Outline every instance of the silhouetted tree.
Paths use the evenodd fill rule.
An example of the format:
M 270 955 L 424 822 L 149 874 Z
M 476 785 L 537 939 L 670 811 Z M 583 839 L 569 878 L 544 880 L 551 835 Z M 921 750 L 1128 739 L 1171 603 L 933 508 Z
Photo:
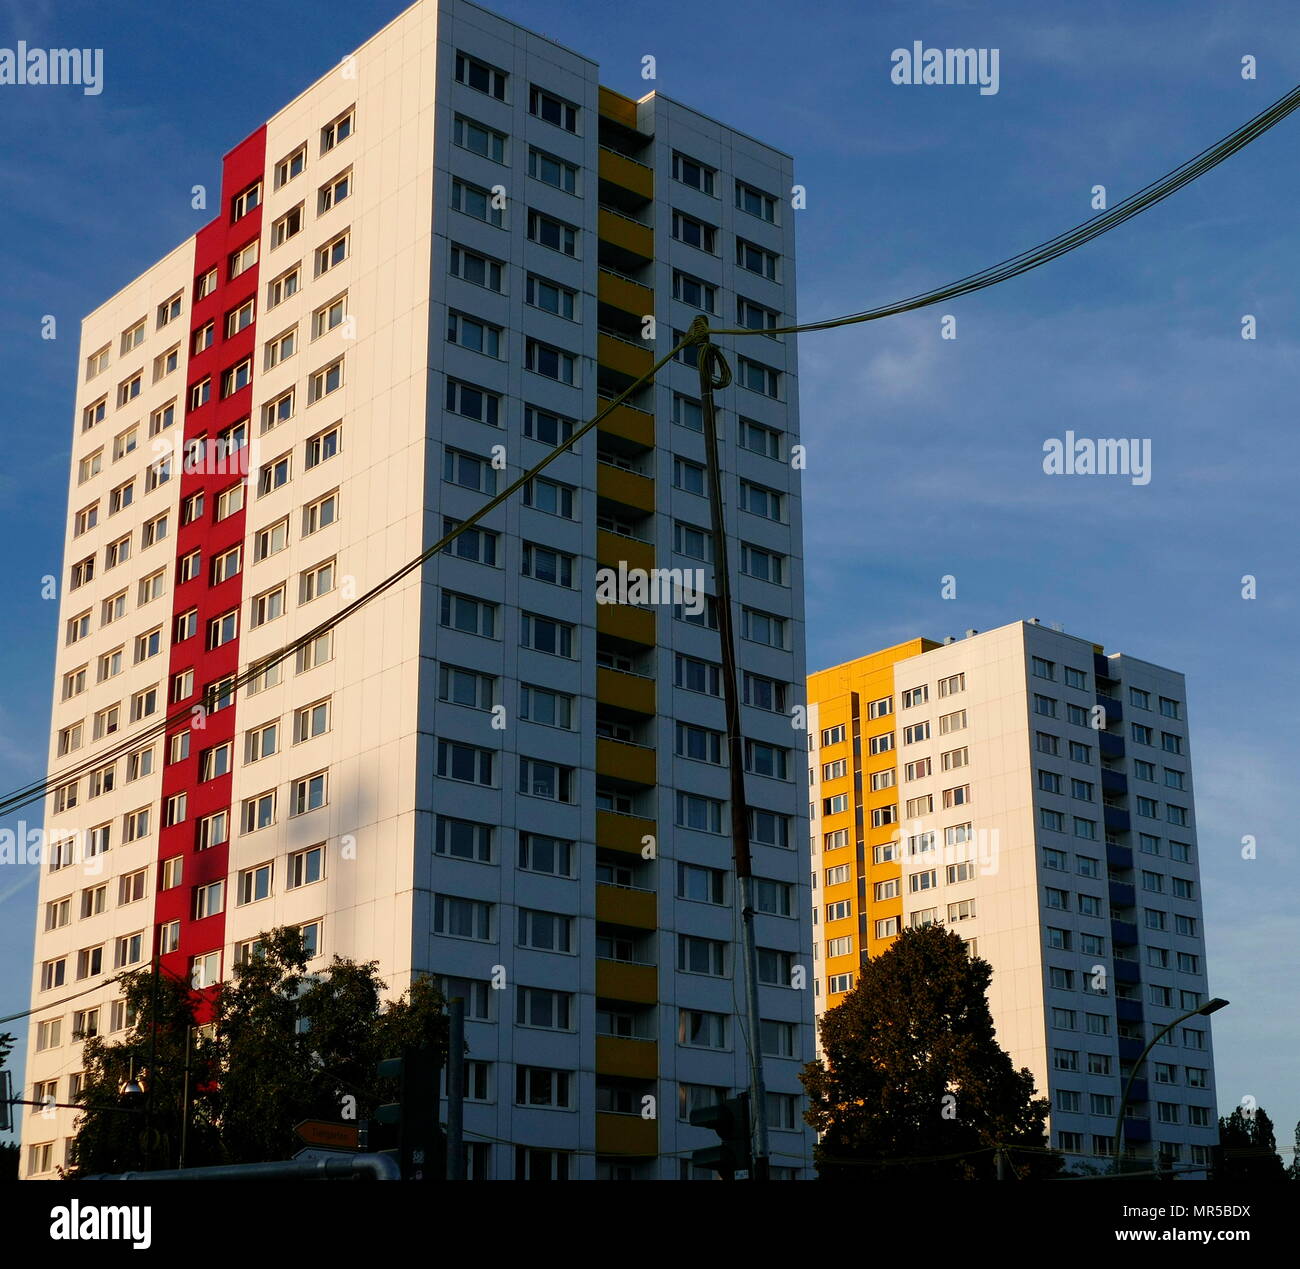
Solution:
M 431 1046 L 445 1065 L 448 1029 L 442 996 L 429 978 L 418 978 L 400 998 L 384 1004 L 376 962 L 360 963 L 336 957 L 324 971 L 307 972 L 308 956 L 299 930 L 283 927 L 260 935 L 255 953 L 240 964 L 215 994 L 212 1026 L 196 1028 L 197 992 L 163 974 L 157 985 L 157 1037 L 152 1032 L 154 981 L 150 970 L 120 976 L 132 1023 L 123 1041 L 109 1044 L 102 1036 L 85 1040 L 84 1110 L 75 1142 L 76 1174 L 175 1167 L 182 1112 L 186 1035 L 191 1035 L 186 1166 L 283 1160 L 302 1147 L 293 1130 L 303 1119 L 354 1120 L 368 1117 L 379 1103 L 396 1099 L 397 1089 L 377 1076 L 376 1063 L 409 1047 Z M 145 1086 L 145 1093 L 129 1096 L 121 1091 L 133 1077 Z
M 1213 1151 L 1214 1159 L 1211 1179 L 1218 1181 L 1255 1182 L 1287 1180 L 1287 1172 L 1277 1151 L 1273 1123 L 1261 1106 L 1249 1112 L 1238 1106 L 1230 1116 L 1219 1118 L 1219 1140 Z
M 1039 1178 L 1059 1172 L 1061 1157 L 1049 1151 L 1045 1125 L 1049 1102 L 1036 1098 L 1032 1075 L 1026 1068 L 1018 1071 L 996 1041 L 986 994 L 992 971 L 987 962 L 969 955 L 964 940 L 937 924 L 904 932 L 886 952 L 864 963 L 855 988 L 821 1019 L 820 1032 L 826 1058 L 809 1064 L 801 1075 L 811 1103 L 805 1118 L 822 1135 L 815 1156 L 821 1178 L 862 1180 L 867 1173 L 890 1179 L 993 1179 L 996 1175 L 995 1144 L 1011 1148 L 1009 1177 Z

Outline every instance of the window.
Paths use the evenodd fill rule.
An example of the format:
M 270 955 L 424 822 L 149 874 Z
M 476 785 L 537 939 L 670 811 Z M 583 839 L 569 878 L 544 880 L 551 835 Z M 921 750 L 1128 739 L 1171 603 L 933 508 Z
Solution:
M 502 101 L 506 101 L 506 73 L 461 52 L 455 54 L 455 80 L 459 82 Z
M 679 791 L 677 795 L 676 808 L 676 822 L 678 826 L 704 832 L 722 833 L 723 803 L 714 799 Z
M 523 613 L 521 617 L 521 646 L 552 655 L 569 658 L 574 656 L 574 629 L 572 625 L 535 614 Z
M 495 193 L 459 179 L 453 179 L 451 183 L 451 205 L 453 209 L 486 223 L 498 227 L 504 227 L 504 193 L 500 197 Z
M 714 226 L 678 211 L 673 211 L 671 224 L 673 238 L 683 243 L 711 254 L 716 254 L 716 240 L 717 230 Z
M 220 952 L 215 951 L 191 958 L 191 989 L 200 990 L 214 985 L 220 980 Z
M 519 946 L 541 950 L 568 953 L 574 952 L 574 918 L 557 913 L 521 908 L 518 915 L 517 939 Z
M 577 358 L 572 354 L 563 350 L 528 337 L 525 342 L 525 364 L 527 369 L 541 376 L 571 385 L 577 383 Z
M 447 341 L 465 348 L 497 359 L 501 356 L 502 328 L 451 310 L 448 315 Z
M 471 283 L 499 293 L 504 290 L 504 267 L 502 262 L 460 245 L 453 245 L 450 250 L 449 273 Z
M 318 214 L 323 214 L 339 203 L 347 199 L 352 191 L 352 170 L 348 169 L 335 177 L 318 190 Z
M 743 637 L 757 643 L 776 648 L 784 648 L 786 644 L 785 632 L 786 622 L 784 618 L 745 607 L 742 610 L 742 633 Z
M 315 271 L 317 276 L 323 275 L 349 257 L 350 251 L 350 230 L 345 230 L 317 249 L 315 259 Z M 297 289 L 296 277 L 294 280 L 294 289 Z
M 297 330 L 296 326 L 268 341 L 265 346 L 265 368 L 270 370 L 296 353 Z
M 326 804 L 328 783 L 326 772 L 320 772 L 293 781 L 291 785 L 291 815 L 296 816 L 318 809 Z
M 493 826 L 486 824 L 443 816 L 437 816 L 434 844 L 435 853 L 449 857 L 491 863 L 493 858 Z
M 737 266 L 771 280 L 776 280 L 779 255 L 737 236 L 736 243 L 736 261 Z
M 764 518 L 779 522 L 783 521 L 783 509 L 784 495 L 778 491 L 761 486 L 742 479 L 740 483 L 740 505 L 742 509 Z
M 437 750 L 437 774 L 441 777 L 489 786 L 493 785 L 493 769 L 494 753 L 490 750 L 463 743 L 439 739 Z
M 321 129 L 321 153 L 324 154 L 352 135 L 355 122 L 355 106 L 350 108 Z
M 535 85 L 530 85 L 529 102 L 529 112 L 539 118 L 571 132 L 577 132 L 577 106 Z
M 300 590 L 299 603 L 306 603 L 334 590 L 336 582 L 336 560 L 330 559 L 300 573 Z
M 84 408 L 82 416 L 82 430 L 87 431 L 105 418 L 107 398 L 102 396 L 100 399 Z
M 440 622 L 442 626 L 490 638 L 496 638 L 496 605 L 446 590 L 441 592 Z
M 519 793 L 558 802 L 570 802 L 574 800 L 574 772 L 572 768 L 521 756 L 519 760 L 519 770 L 518 789 Z
M 296 264 L 268 283 L 266 303 L 267 310 L 273 308 L 298 292 L 301 287 L 301 264 Z M 322 253 L 330 253 L 336 244 L 342 242 L 342 259 L 346 254 L 346 234 L 341 239 L 337 239 L 318 253 L 318 274 L 327 270 L 336 260 L 322 266 Z
M 288 856 L 286 888 L 293 889 L 320 881 L 323 877 L 324 845 L 319 845 L 292 853 Z
M 578 169 L 575 165 L 542 151 L 529 147 L 529 176 L 571 194 L 577 194 Z
M 256 831 L 274 823 L 276 810 L 276 794 L 274 790 L 243 800 L 241 817 L 242 831 L 246 833 Z
M 256 264 L 258 259 L 258 242 L 254 240 L 229 256 L 228 278 L 232 280 Z
M 735 184 L 735 207 L 749 214 L 771 223 L 775 223 L 777 199 L 743 182 L 737 180 Z
M 343 384 L 343 358 L 340 357 L 312 374 L 309 380 L 308 395 L 309 405 L 338 390 Z

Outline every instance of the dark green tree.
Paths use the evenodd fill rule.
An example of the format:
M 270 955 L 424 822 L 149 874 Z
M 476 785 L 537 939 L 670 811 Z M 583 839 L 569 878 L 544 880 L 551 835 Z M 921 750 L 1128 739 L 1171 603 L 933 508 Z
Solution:
M 194 1167 L 220 1159 L 211 1093 L 218 1057 L 211 1039 L 198 1029 L 197 998 L 187 982 L 150 968 L 125 973 L 117 977 L 125 1004 L 128 1026 L 123 1040 L 113 1042 L 103 1035 L 84 1037 L 82 1090 L 77 1099 L 83 1108 L 74 1145 L 74 1175 L 172 1168 L 178 1164 L 182 1122 L 187 1120 L 186 1163 Z M 186 1040 L 190 1043 L 188 1097 L 186 1090 Z
M 987 962 L 969 955 L 964 940 L 938 924 L 904 932 L 886 952 L 864 963 L 855 988 L 821 1019 L 820 1032 L 825 1058 L 808 1064 L 801 1076 L 809 1097 L 808 1122 L 822 1135 L 815 1152 L 819 1175 L 825 1179 L 863 1179 L 865 1174 L 900 1181 L 921 1177 L 939 1180 L 992 1179 L 998 1174 L 993 1146 L 1009 1147 L 1007 1178 L 1038 1179 L 1058 1173 L 1061 1157 L 1049 1151 L 1045 1125 L 1049 1102 L 1035 1097 L 1034 1079 L 1027 1069 L 1018 1070 L 997 1043 L 986 994 L 992 971 Z
M 443 999 L 430 978 L 417 979 L 400 998 L 385 1003 L 376 965 L 337 958 L 324 971 L 307 972 L 308 956 L 298 929 L 282 928 L 259 935 L 255 954 L 240 963 L 214 997 L 211 1027 L 194 1030 L 200 996 L 165 974 L 158 979 L 155 1036 L 154 979 L 150 970 L 120 976 L 132 1025 L 121 1043 L 96 1037 L 85 1040 L 84 1110 L 76 1140 L 77 1174 L 175 1167 L 183 1106 L 188 1106 L 186 1166 L 285 1160 L 302 1147 L 293 1130 L 304 1119 L 350 1120 L 369 1117 L 378 1104 L 396 1099 L 397 1089 L 378 1078 L 376 1063 L 409 1047 L 431 1047 L 445 1064 L 447 1028 Z M 188 1098 L 184 1097 L 185 1035 L 193 1035 Z M 123 1094 L 133 1080 L 144 1085 L 144 1094 Z
M 1219 1118 L 1219 1140 L 1213 1151 L 1214 1160 L 1212 1175 L 1213 1180 L 1251 1183 L 1287 1180 L 1287 1172 L 1277 1151 L 1273 1123 L 1261 1106 L 1251 1111 L 1236 1107 L 1230 1116 Z
M 398 1000 L 380 1004 L 386 984 L 379 979 L 376 962 L 358 963 L 336 957 L 326 971 L 308 975 L 306 953 L 297 930 L 279 929 L 262 936 L 258 954 L 236 969 L 218 997 L 217 1038 L 224 1067 L 217 1096 L 222 1144 L 230 1163 L 289 1158 L 301 1145 L 292 1130 L 302 1119 L 357 1119 L 369 1117 L 379 1103 L 396 1098 L 395 1089 L 382 1087 L 374 1068 L 381 1059 L 400 1055 L 402 1044 L 428 1045 L 445 1061 L 448 1030 L 441 996 L 430 979 L 418 979 Z

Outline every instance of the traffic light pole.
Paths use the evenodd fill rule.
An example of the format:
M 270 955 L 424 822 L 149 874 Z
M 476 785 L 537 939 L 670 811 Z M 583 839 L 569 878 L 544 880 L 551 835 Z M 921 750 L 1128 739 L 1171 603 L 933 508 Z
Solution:
M 733 853 L 740 918 L 750 1080 L 749 1110 L 753 1135 L 751 1180 L 769 1180 L 769 1150 L 765 1087 L 762 1064 L 752 864 L 749 840 L 749 818 L 744 779 L 744 747 L 742 734 L 739 687 L 718 436 L 713 391 L 730 383 L 730 371 L 713 346 L 696 344 L 707 461 L 707 475 L 714 554 L 714 573 L 721 658 L 721 677 L 727 725 Z M 696 318 L 696 327 L 706 319 Z

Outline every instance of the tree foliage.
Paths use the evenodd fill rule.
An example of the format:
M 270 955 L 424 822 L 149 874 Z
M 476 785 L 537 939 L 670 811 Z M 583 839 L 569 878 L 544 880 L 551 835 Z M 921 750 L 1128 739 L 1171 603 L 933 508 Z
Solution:
M 1262 1107 L 1249 1111 L 1237 1106 L 1230 1116 L 1219 1118 L 1219 1143 L 1214 1149 L 1213 1180 L 1253 1183 L 1287 1179 L 1287 1171 L 1277 1151 L 1273 1123 Z
M 293 1130 L 302 1119 L 360 1120 L 397 1093 L 377 1076 L 376 1064 L 408 1047 L 431 1046 L 445 1065 L 447 1028 L 443 999 L 430 979 L 418 978 L 400 998 L 385 1003 L 376 961 L 360 963 L 336 957 L 325 971 L 309 973 L 301 933 L 295 929 L 278 929 L 261 935 L 257 954 L 235 968 L 213 999 L 210 1025 L 198 1028 L 196 1011 L 200 997 L 182 982 L 146 970 L 121 976 L 132 1024 L 122 1042 L 110 1043 L 102 1037 L 85 1040 L 84 1107 L 76 1140 L 77 1174 L 176 1166 L 181 1122 L 187 1122 L 186 1166 L 288 1159 L 302 1145 Z M 144 1094 L 126 1098 L 121 1091 L 133 1074 L 146 1085 Z M 186 1035 L 191 1036 L 189 1095 L 184 1092 Z M 153 1028 L 155 990 L 159 1027 Z
M 865 1173 L 900 1181 L 920 1176 L 940 1180 L 995 1178 L 995 1145 L 1007 1146 L 1014 1176 L 1039 1178 L 1057 1173 L 1061 1158 L 1046 1151 L 1047 1099 L 1036 1098 L 1031 1072 L 1017 1069 L 997 1043 L 986 994 L 992 971 L 987 962 L 969 955 L 964 940 L 938 924 L 904 932 L 886 952 L 864 963 L 856 987 L 821 1019 L 820 1032 L 825 1059 L 811 1062 L 801 1075 L 811 1103 L 806 1118 L 821 1136 L 816 1152 L 817 1167 L 823 1179 L 862 1179 Z

